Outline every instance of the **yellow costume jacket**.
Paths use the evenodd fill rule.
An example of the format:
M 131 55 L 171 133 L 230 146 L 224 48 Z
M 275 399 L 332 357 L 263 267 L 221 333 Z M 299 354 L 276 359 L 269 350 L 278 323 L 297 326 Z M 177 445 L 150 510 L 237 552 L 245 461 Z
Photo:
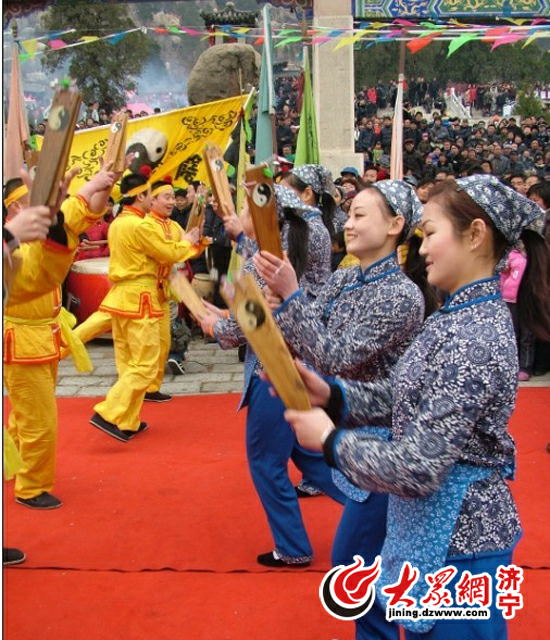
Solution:
M 181 227 L 175 222 L 169 219 L 162 219 L 157 213 L 146 216 L 134 207 L 126 206 L 110 226 L 108 237 L 110 250 L 109 271 L 109 279 L 113 282 L 113 286 L 104 299 L 98 310 L 130 318 L 161 317 L 164 312 L 162 306 L 166 299 L 165 286 L 172 264 L 195 257 L 201 249 L 181 240 Z
M 61 207 L 64 217 L 64 226 L 67 236 L 67 246 L 61 245 L 49 240 L 24 244 L 13 253 L 20 263 L 10 288 L 5 311 L 4 338 L 4 364 L 40 364 L 54 361 L 59 359 L 62 341 L 58 318 L 61 306 L 60 285 L 71 267 L 76 249 L 79 243 L 79 235 L 85 231 L 101 217 L 102 213 L 92 214 L 85 199 L 77 195 L 66 200 Z

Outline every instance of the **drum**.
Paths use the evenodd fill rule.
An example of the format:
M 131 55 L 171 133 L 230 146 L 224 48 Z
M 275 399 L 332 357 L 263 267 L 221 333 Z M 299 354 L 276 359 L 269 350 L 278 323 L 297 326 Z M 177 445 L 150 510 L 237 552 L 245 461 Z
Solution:
M 67 279 L 67 306 L 69 311 L 75 315 L 79 323 L 87 319 L 92 313 L 96 311 L 112 285 L 107 278 L 109 257 L 100 257 L 76 261 L 72 266 Z
M 203 298 L 212 303 L 214 296 L 215 286 L 215 282 L 211 280 L 210 274 L 205 273 L 199 273 L 195 274 L 191 283 L 192 287 L 195 291 L 199 297 Z

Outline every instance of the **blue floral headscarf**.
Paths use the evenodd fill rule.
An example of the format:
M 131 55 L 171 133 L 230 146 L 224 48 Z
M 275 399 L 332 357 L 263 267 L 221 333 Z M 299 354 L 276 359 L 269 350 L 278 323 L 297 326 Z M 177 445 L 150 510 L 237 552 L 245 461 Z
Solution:
M 490 175 L 478 174 L 458 179 L 456 183 L 491 219 L 497 228 L 504 236 L 509 244 L 513 246 L 517 244 L 524 229 L 529 229 L 543 236 L 544 221 L 545 213 L 537 204 L 505 185 L 497 177 Z
M 396 215 L 402 215 L 405 221 L 403 231 L 407 239 L 412 235 L 421 218 L 422 204 L 418 198 L 414 188 L 406 182 L 401 180 L 384 180 L 375 182 L 372 186 L 382 194 L 390 207 Z
M 316 194 L 320 195 L 324 193 L 327 193 L 332 196 L 334 192 L 335 188 L 331 172 L 321 165 L 309 164 L 294 167 L 290 172 L 301 180 L 310 187 Z
M 284 218 L 283 208 L 288 207 L 294 209 L 299 216 L 303 217 L 308 214 L 314 214 L 321 215 L 318 208 L 308 205 L 302 201 L 292 189 L 280 184 L 274 184 L 278 219 L 281 220 Z

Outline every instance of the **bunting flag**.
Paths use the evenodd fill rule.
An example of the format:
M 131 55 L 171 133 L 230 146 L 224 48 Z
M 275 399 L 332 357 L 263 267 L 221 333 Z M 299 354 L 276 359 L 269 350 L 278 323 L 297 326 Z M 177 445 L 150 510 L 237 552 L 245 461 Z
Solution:
M 427 36 L 416 38 L 410 41 L 406 45 L 410 52 L 414 54 L 421 50 L 430 44 L 438 35 L 438 33 L 433 33 Z
M 478 38 L 477 34 L 465 33 L 450 42 L 447 55 L 447 59 L 449 57 L 465 44 L 470 41 Z
M 260 163 L 268 160 L 274 153 L 274 116 L 275 112 L 273 74 L 273 58 L 271 36 L 270 4 L 266 3 L 262 10 L 263 15 L 264 37 L 260 75 L 260 83 L 258 101 L 258 109 L 256 129 L 255 163 Z
M 317 123 L 313 94 L 308 49 L 304 47 L 303 51 L 304 59 L 304 85 L 302 99 L 302 105 L 300 117 L 300 126 L 296 143 L 295 166 L 306 164 L 320 164 L 320 156 Z
M 463 23 L 453 18 L 446 23 L 425 21 L 417 23 L 410 20 L 398 19 L 384 21 L 363 21 L 349 29 L 337 29 L 319 26 L 302 31 L 298 28 L 272 28 L 270 35 L 272 45 L 278 48 L 299 43 L 306 45 L 321 45 L 332 40 L 335 44 L 334 51 L 346 46 L 363 46 L 386 41 L 397 37 L 410 43 L 409 50 L 414 53 L 431 43 L 431 35 L 441 40 L 453 41 L 458 40 L 458 44 L 451 49 L 453 53 L 470 40 L 479 39 L 490 43 L 511 44 L 523 38 L 527 38 L 526 46 L 539 37 L 550 36 L 550 18 L 540 16 L 534 19 L 515 19 L 504 16 L 509 24 L 502 26 L 474 25 Z M 221 25 L 214 31 L 185 25 L 156 25 L 139 27 L 105 35 L 86 34 L 74 42 L 68 43 L 61 36 L 77 32 L 74 28 L 37 37 L 23 42 L 19 58 L 23 62 L 36 56 L 94 43 L 103 40 L 115 45 L 130 33 L 139 31 L 159 36 L 174 35 L 198 37 L 208 39 L 214 36 L 244 40 L 258 46 L 264 43 L 265 37 L 257 28 Z M 522 37 L 502 39 L 504 36 L 520 34 Z M 404 27 L 405 31 L 398 33 L 399 29 Z M 536 38 L 532 37 L 536 28 Z M 465 34 L 473 35 L 466 39 Z
M 60 39 L 49 40 L 48 45 L 49 45 L 51 49 L 55 50 L 62 49 L 66 47 L 67 47 L 67 43 Z
M 491 47 L 491 51 L 503 45 L 508 44 L 512 44 L 516 42 L 525 38 L 525 35 L 521 34 L 510 34 L 496 40 Z
M 526 41 L 522 46 L 522 48 L 524 48 L 530 44 L 536 39 L 540 37 L 550 37 L 544 32 L 537 32 L 532 35 L 529 35 L 529 36 Z
M 151 182 L 171 175 L 175 187 L 183 187 L 196 180 L 208 183 L 207 173 L 203 165 L 202 152 L 207 142 L 225 149 L 243 106 L 249 96 L 244 95 L 171 111 L 153 116 L 128 120 L 126 153 L 136 154 L 130 166 L 131 171 L 138 171 L 144 164 L 152 168 Z M 105 151 L 109 134 L 109 125 L 75 132 L 69 156 L 68 170 L 78 166 L 81 171 L 71 182 L 71 194 L 75 192 L 99 170 L 99 159 Z M 38 136 L 38 147 L 41 148 L 43 138 Z
M 20 177 L 20 172 L 24 164 L 24 152 L 25 144 L 29 138 L 29 134 L 20 74 L 18 51 L 18 45 L 14 44 L 13 49 L 7 124 L 4 153 L 4 182 L 11 178 Z
M 511 28 L 506 26 L 500 27 L 490 28 L 486 30 L 483 36 L 482 41 L 486 42 L 490 42 L 494 39 L 504 35 L 511 32 Z
M 333 51 L 336 51 L 341 48 L 348 45 L 353 44 L 362 38 L 362 36 L 366 34 L 369 30 L 365 29 L 361 29 L 354 35 L 345 37 L 340 40 L 334 48 Z

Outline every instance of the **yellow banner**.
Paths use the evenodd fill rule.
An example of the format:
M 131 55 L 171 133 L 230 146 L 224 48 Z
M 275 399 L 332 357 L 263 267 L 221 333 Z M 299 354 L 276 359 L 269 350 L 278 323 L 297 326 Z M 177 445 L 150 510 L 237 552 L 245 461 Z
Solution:
M 205 143 L 209 142 L 225 149 L 242 107 L 249 96 L 243 95 L 128 121 L 126 154 L 132 152 L 136 154 L 130 166 L 131 171 L 138 171 L 142 165 L 149 165 L 152 170 L 152 181 L 171 175 L 175 187 L 183 187 L 192 181 L 198 180 L 208 183 L 206 171 L 203 165 L 202 154 Z M 68 170 L 76 166 L 80 167 L 81 172 L 72 182 L 70 192 L 75 193 L 99 168 L 99 157 L 104 154 L 109 134 L 109 125 L 75 132 L 68 163 Z M 39 149 L 43 140 L 38 139 Z

